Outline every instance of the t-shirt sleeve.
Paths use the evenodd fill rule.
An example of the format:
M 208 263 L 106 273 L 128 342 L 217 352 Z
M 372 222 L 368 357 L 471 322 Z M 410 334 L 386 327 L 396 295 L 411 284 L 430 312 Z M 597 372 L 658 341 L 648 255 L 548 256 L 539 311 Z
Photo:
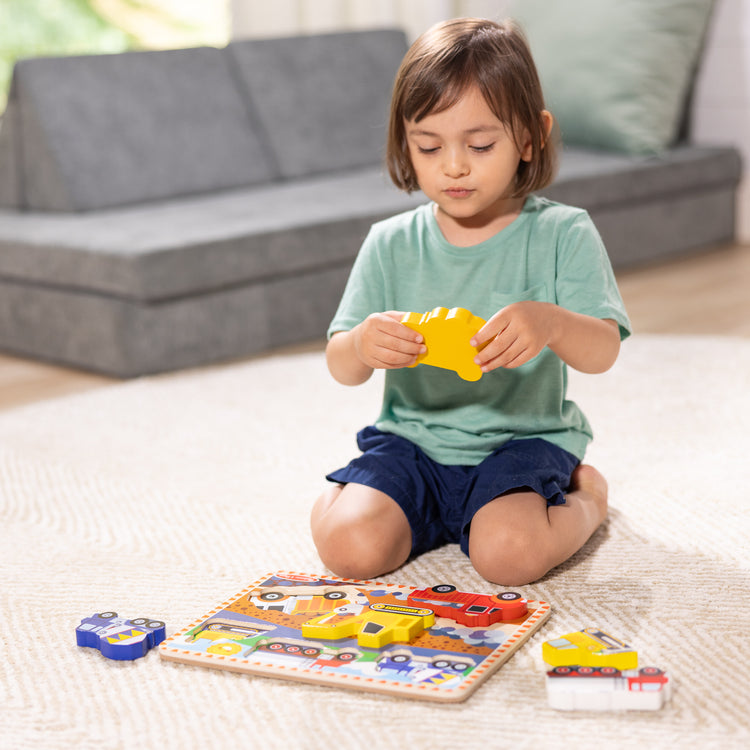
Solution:
M 560 238 L 558 247 L 556 277 L 556 297 L 559 305 L 572 311 L 601 319 L 612 319 L 618 323 L 621 341 L 630 336 L 632 328 L 619 291 L 611 264 L 602 240 L 595 226 L 586 212 L 582 211 L 573 220 L 564 236 Z
M 362 246 L 354 263 L 338 308 L 329 326 L 327 334 L 329 340 L 335 332 L 350 330 L 374 312 L 385 312 L 384 275 L 378 248 L 377 234 L 371 229 Z

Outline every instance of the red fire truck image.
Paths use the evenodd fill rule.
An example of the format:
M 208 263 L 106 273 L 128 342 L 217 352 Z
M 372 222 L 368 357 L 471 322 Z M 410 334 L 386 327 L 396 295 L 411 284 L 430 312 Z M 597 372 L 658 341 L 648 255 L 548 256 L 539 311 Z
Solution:
M 494 623 L 514 620 L 525 616 L 528 611 L 527 600 L 515 592 L 504 592 L 494 595 L 471 593 L 458 591 L 454 585 L 440 584 L 432 587 L 413 591 L 406 600 L 416 606 L 423 606 L 432 609 L 437 617 L 446 617 L 468 626 L 486 627 Z

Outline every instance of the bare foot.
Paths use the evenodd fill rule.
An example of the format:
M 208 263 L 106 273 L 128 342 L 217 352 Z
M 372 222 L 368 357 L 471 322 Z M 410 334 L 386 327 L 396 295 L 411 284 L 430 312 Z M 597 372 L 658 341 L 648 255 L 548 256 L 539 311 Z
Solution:
M 602 474 L 592 466 L 581 463 L 574 471 L 571 477 L 570 492 L 575 492 L 579 497 L 591 499 L 595 505 L 598 517 L 598 523 L 603 522 L 607 516 L 608 502 L 608 483 Z

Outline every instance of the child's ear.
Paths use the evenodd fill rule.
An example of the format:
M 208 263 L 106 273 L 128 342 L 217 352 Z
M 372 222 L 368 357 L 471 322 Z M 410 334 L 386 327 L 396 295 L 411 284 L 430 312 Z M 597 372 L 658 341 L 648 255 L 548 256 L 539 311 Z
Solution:
M 550 112 L 546 110 L 542 110 L 541 115 L 543 125 L 544 135 L 544 143 L 546 143 L 550 136 L 554 123 L 554 117 Z
M 543 138 L 542 149 L 550 136 L 554 122 L 554 119 L 551 113 L 546 110 L 542 110 L 540 115 L 543 133 Z M 531 161 L 533 152 L 532 143 L 530 135 L 526 132 L 526 137 L 524 141 L 524 147 L 521 153 L 521 159 L 524 161 Z

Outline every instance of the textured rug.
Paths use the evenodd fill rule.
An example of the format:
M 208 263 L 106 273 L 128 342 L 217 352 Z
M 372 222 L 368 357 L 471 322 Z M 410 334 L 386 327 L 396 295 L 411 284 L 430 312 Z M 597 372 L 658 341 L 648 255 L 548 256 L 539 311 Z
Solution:
M 574 558 L 535 584 L 521 588 L 525 596 L 552 604 L 548 623 L 464 704 L 437 705 L 162 662 L 155 651 L 134 662 L 115 662 L 74 644 L 79 618 L 104 610 L 165 620 L 170 635 L 265 574 L 278 570 L 324 573 L 308 534 L 308 508 L 323 485 L 322 474 L 353 456 L 355 431 L 378 413 L 380 378 L 356 389 L 343 388 L 329 378 L 320 351 L 276 355 L 223 366 L 139 380 L 0 413 L 0 748 L 271 748 L 600 747 L 747 748 L 750 738 L 747 696 L 750 689 L 750 525 L 746 476 L 750 449 L 750 340 L 638 335 L 625 344 L 616 368 L 601 376 L 571 375 L 571 393 L 587 412 L 598 434 L 587 458 L 609 478 L 610 518 Z M 638 648 L 642 662 L 668 668 L 676 682 L 672 702 L 658 713 L 561 713 L 547 707 L 541 642 L 586 626 L 598 626 Z M 465 590 L 492 592 L 456 547 L 448 546 L 408 564 L 385 580 L 417 586 L 449 581 Z

